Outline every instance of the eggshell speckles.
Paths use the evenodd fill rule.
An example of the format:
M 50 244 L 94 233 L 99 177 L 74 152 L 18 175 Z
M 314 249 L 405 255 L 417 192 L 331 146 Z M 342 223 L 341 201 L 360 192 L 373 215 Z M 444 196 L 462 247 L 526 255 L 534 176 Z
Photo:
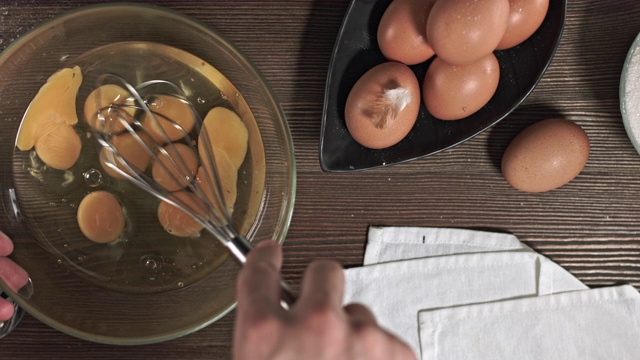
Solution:
M 582 171 L 588 160 L 590 147 L 588 137 L 582 128 L 576 124 L 567 120 L 557 118 L 540 121 L 528 127 L 516 136 L 507 148 L 502 159 L 502 173 L 508 183 L 518 190 L 529 192 L 544 192 L 558 188 L 568 183 Z
M 442 0 L 435 3 L 429 15 L 427 22 L 427 39 L 437 55 L 450 63 L 459 65 L 472 63 L 494 51 L 503 37 L 506 30 L 509 11 L 509 0 Z
M 434 51 L 428 43 L 426 37 L 426 24 L 429 13 L 436 0 L 393 0 L 385 11 L 380 21 L 377 32 L 378 44 L 383 55 L 389 60 L 401 62 L 408 65 L 414 65 L 425 61 L 434 55 Z
M 440 58 L 436 57 L 429 67 L 423 81 L 422 94 L 426 107 L 430 114 L 442 120 L 457 120 L 468 116 L 479 110 L 491 99 L 498 87 L 500 72 L 499 64 L 495 56 L 491 53 L 473 64 L 459 66 L 448 63 Z
M 541 25 L 547 13 L 549 5 L 549 0 L 509 0 L 510 6 L 510 10 L 508 18 L 506 31 L 502 39 L 496 48 L 499 50 L 509 48 L 517 45 L 529 38 Z
M 409 133 L 417 118 L 420 105 L 420 88 L 416 76 L 407 65 L 397 62 L 387 62 L 378 65 L 366 72 L 355 84 L 348 95 L 345 107 L 345 120 L 348 131 L 356 141 L 367 148 L 380 149 L 392 146 L 399 142 Z

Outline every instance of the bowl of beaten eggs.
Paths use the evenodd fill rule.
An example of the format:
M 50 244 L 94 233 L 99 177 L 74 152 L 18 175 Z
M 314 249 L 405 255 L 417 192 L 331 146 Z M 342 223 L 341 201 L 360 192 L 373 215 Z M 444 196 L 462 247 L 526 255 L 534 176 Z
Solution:
M 218 166 L 226 204 L 234 227 L 251 242 L 274 239 L 282 244 L 290 222 L 296 189 L 294 152 L 287 121 L 271 89 L 257 69 L 233 44 L 206 26 L 179 13 L 153 6 L 126 4 L 108 4 L 80 8 L 51 19 L 17 39 L 0 54 L 0 116 L 2 127 L 0 162 L 2 168 L 0 228 L 15 240 L 15 249 L 10 258 L 26 270 L 31 281 L 22 289 L 14 289 L 0 281 L 0 287 L 33 317 L 67 334 L 91 341 L 113 344 L 144 344 L 168 340 L 191 333 L 217 321 L 234 307 L 237 265 L 217 239 L 176 208 L 140 190 L 105 163 L 106 155 L 95 138 L 95 116 L 112 116 L 106 108 L 96 108 L 96 98 L 114 104 L 131 98 L 122 86 L 97 82 L 102 74 L 115 74 L 135 85 L 153 79 L 168 80 L 179 86 L 204 122 L 218 157 L 218 147 L 223 154 Z M 118 152 L 139 170 L 170 191 L 179 191 L 165 182 L 168 174 L 144 151 L 137 140 L 121 127 L 108 128 Z M 179 123 L 189 133 L 195 121 L 176 98 L 156 96 L 147 106 Z M 192 175 L 187 181 L 198 181 L 200 169 L 197 146 L 181 143 L 161 121 L 152 126 L 163 127 L 174 150 L 183 156 Z M 148 127 L 143 135 L 153 139 L 161 130 Z
M 320 144 L 320 164 L 324 171 L 346 172 L 370 169 L 410 161 L 443 151 L 470 139 L 508 116 L 534 89 L 552 59 L 561 37 L 566 9 L 566 1 L 532 0 L 381 0 L 377 1 L 353 1 L 346 14 L 336 43 L 327 78 Z

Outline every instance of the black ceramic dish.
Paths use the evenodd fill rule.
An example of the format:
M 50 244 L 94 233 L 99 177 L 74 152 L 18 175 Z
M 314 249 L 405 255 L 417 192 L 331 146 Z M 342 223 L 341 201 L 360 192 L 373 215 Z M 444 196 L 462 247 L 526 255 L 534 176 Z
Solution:
M 551 0 L 546 18 L 541 26 L 534 35 L 521 44 L 513 48 L 495 52 L 499 62 L 501 73 L 497 91 L 487 105 L 469 117 L 455 121 L 442 121 L 431 116 L 422 104 L 414 129 L 399 143 L 386 149 L 372 150 L 359 145 L 350 135 L 345 125 L 344 110 L 346 99 L 353 85 L 367 70 L 386 60 L 380 51 L 376 39 L 377 25 L 391 0 L 353 0 L 345 16 L 334 50 L 327 78 L 320 144 L 320 163 L 323 171 L 346 172 L 379 167 L 408 161 L 431 155 L 466 141 L 500 121 L 516 108 L 533 90 L 553 57 L 562 33 L 566 9 L 566 0 Z M 412 67 L 421 84 L 430 61 Z

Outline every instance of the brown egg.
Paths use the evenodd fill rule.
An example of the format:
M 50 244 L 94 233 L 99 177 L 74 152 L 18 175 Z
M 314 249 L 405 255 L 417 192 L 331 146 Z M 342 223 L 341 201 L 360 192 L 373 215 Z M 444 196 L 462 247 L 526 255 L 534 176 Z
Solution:
M 494 51 L 503 37 L 506 30 L 509 11 L 509 0 L 440 0 L 435 3 L 429 15 L 427 22 L 427 38 L 437 56 L 452 64 L 464 65 L 475 62 Z
M 377 32 L 377 40 L 381 51 L 388 60 L 401 62 L 408 65 L 414 65 L 425 61 L 434 55 L 434 51 L 428 43 L 426 36 L 426 27 L 427 19 L 432 7 L 436 0 L 393 0 L 385 11 L 380 21 Z
M 209 111 L 204 120 L 202 129 L 199 135 L 198 146 L 198 151 L 204 165 L 209 161 L 206 155 L 209 153 L 206 145 L 204 135 L 208 136 L 209 143 L 213 148 L 214 155 L 217 160 L 218 153 L 225 153 L 237 171 L 243 162 L 247 152 L 248 144 L 248 129 L 237 114 L 233 111 L 223 107 L 215 107 Z
M 366 72 L 355 84 L 348 95 L 345 106 L 345 120 L 348 131 L 355 140 L 363 146 L 373 149 L 380 149 L 389 147 L 398 143 L 408 134 L 414 125 L 418 115 L 420 104 L 420 88 L 416 76 L 408 66 L 398 62 L 387 62 L 378 65 Z
M 159 204 L 158 211 L 158 219 L 165 230 L 170 234 L 181 237 L 199 237 L 203 226 L 186 213 L 180 209 L 167 202 L 163 201 Z M 172 194 L 180 201 L 184 203 L 196 213 L 204 213 L 200 211 L 206 210 L 204 203 L 191 193 L 186 191 L 179 191 Z
M 505 33 L 502 39 L 496 48 L 500 50 L 516 46 L 524 41 L 532 35 L 541 25 L 546 15 L 549 4 L 549 0 L 509 0 L 510 5 L 510 9 Z
M 460 66 L 451 64 L 438 57 L 431 63 L 427 71 L 423 82 L 422 95 L 427 109 L 431 115 L 442 120 L 456 120 L 464 118 L 474 113 L 483 107 L 491 98 L 497 89 L 500 75 L 499 64 L 494 54 L 490 53 L 475 63 Z
M 111 84 L 107 84 L 94 89 L 88 96 L 84 104 L 84 113 L 85 119 L 89 126 L 95 130 L 106 133 L 112 134 L 116 134 L 125 130 L 123 119 L 127 123 L 131 124 L 136 110 L 132 107 L 126 107 L 127 104 L 131 105 L 133 102 L 128 91 L 117 85 Z
M 158 157 L 154 162 L 152 166 L 152 177 L 159 185 L 170 191 L 177 191 L 187 186 L 195 177 L 196 172 L 198 168 L 198 157 L 195 151 L 185 144 L 179 143 L 174 143 L 173 146 L 168 145 L 163 148 L 167 153 L 167 155 L 162 152 L 158 153 Z
M 145 147 L 129 132 L 112 137 L 112 141 L 113 145 L 117 150 L 121 157 L 131 164 L 131 166 L 144 173 L 150 162 L 151 156 Z M 109 166 L 108 163 L 112 164 L 123 171 L 130 173 L 126 165 L 117 160 L 111 162 L 109 155 L 110 150 L 106 148 L 102 148 L 100 153 L 99 160 L 104 170 L 111 176 L 117 179 L 123 179 L 124 177 L 114 169 Z M 153 145 L 153 140 L 144 133 L 140 132 L 138 134 L 143 141 L 149 145 Z
M 38 156 L 45 164 L 51 168 L 62 170 L 66 170 L 73 166 L 79 158 L 81 150 L 81 141 L 79 136 L 75 131 L 73 126 L 62 123 L 53 125 L 48 132 L 39 137 L 35 144 L 35 149 Z
M 106 191 L 96 191 L 89 194 L 82 199 L 78 208 L 77 218 L 80 229 L 85 236 L 92 241 L 99 243 L 108 243 L 117 239 L 123 231 L 125 224 L 125 216 L 121 204 L 115 196 Z
M 78 120 L 75 103 L 78 90 L 82 81 L 82 74 L 80 68 L 77 66 L 73 68 L 64 68 L 50 76 L 46 83 L 42 86 L 29 105 L 26 111 L 19 128 L 16 141 L 16 145 L 19 149 L 25 151 L 34 147 L 39 137 L 48 132 L 53 127 L 59 124 L 75 125 Z
M 168 95 L 159 95 L 148 104 L 149 109 L 155 113 L 156 122 L 146 114 L 142 121 L 143 127 L 153 139 L 159 143 L 167 143 L 165 133 L 170 141 L 175 141 L 183 139 L 186 133 L 188 134 L 193 128 L 195 124 L 195 116 L 190 105 L 184 100 Z
M 588 137 L 582 128 L 576 124 L 567 120 L 554 118 L 541 121 L 526 128 L 514 138 L 504 153 L 502 160 L 502 172 L 507 182 L 517 189 L 526 192 L 544 192 L 558 188 L 568 183 L 580 173 L 586 164 L 589 156 L 590 147 Z

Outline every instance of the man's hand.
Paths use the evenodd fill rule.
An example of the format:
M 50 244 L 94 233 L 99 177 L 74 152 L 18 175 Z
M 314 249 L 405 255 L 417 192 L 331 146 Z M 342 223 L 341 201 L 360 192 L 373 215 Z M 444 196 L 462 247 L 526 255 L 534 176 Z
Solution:
M 29 277 L 25 270 L 24 270 L 14 262 L 6 257 L 13 251 L 13 243 L 9 237 L 0 231 L 0 279 L 8 285 L 12 290 L 16 291 L 27 284 Z M 9 320 L 13 315 L 15 310 L 13 305 L 4 299 L 0 298 L 0 322 Z
M 235 360 L 273 360 L 296 359 L 314 360 L 321 359 L 415 360 L 415 356 L 408 346 L 378 326 L 374 316 L 365 306 L 357 304 L 342 306 L 344 279 L 343 271 L 339 264 L 329 261 L 317 261 L 310 264 L 304 275 L 301 294 L 297 302 L 287 311 L 280 306 L 280 269 L 282 261 L 281 248 L 274 242 L 267 241 L 257 244 L 250 253 L 238 279 L 237 297 L 238 301 L 233 354 Z

